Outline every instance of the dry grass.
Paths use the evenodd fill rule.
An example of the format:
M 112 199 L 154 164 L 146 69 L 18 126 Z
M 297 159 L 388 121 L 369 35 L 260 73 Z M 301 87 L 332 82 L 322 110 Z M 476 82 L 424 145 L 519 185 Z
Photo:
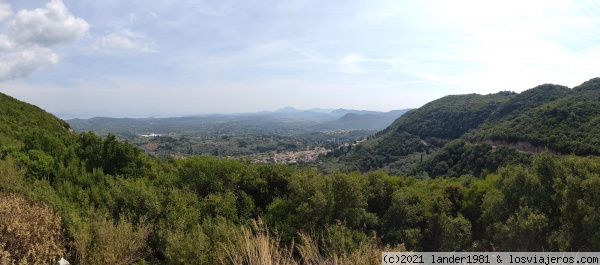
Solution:
M 289 246 L 281 246 L 281 241 L 279 236 L 270 233 L 265 224 L 260 220 L 252 222 L 252 229 L 242 228 L 238 236 L 229 242 L 224 248 L 227 254 L 227 259 L 221 260 L 221 264 L 243 264 L 247 265 L 262 264 L 271 265 L 275 264 L 290 265 L 304 264 L 311 265 L 323 265 L 356 264 L 360 265 L 381 264 L 381 253 L 385 251 L 406 251 L 404 245 L 400 245 L 393 248 L 389 246 L 381 246 L 375 237 L 370 240 L 361 244 L 355 249 L 349 253 L 338 254 L 331 251 L 324 255 L 323 247 L 319 244 L 319 240 L 305 233 L 298 234 L 302 243 Z M 293 250 L 297 251 L 299 257 L 294 257 Z
M 65 254 L 65 246 L 60 219 L 49 206 L 32 202 L 22 195 L 8 194 L 0 195 L 0 262 L 3 264 L 48 264 L 55 263 Z
M 282 265 L 297 264 L 293 258 L 292 252 L 293 246 L 289 248 L 280 247 L 280 237 L 271 234 L 264 223 L 259 219 L 258 221 L 253 220 L 251 229 L 243 227 L 238 235 L 223 248 L 227 254 L 227 260 L 221 260 L 221 264 L 254 264 L 275 265 L 280 264 Z
M 355 264 L 359 265 L 376 264 L 381 264 L 381 258 L 382 252 L 403 252 L 407 251 L 404 245 L 399 245 L 394 247 L 388 246 L 382 246 L 375 240 L 372 241 L 364 244 L 362 244 L 359 248 L 348 255 L 337 259 L 341 262 L 338 264 Z
M 317 240 L 314 239 L 309 235 L 305 233 L 301 233 L 299 234 L 301 242 L 297 247 L 298 252 L 299 251 L 303 264 L 327 264 L 328 260 L 326 257 L 322 256 L 319 250 L 319 246 Z
M 305 233 L 299 233 L 302 243 L 297 245 L 297 249 L 300 253 L 301 261 L 299 264 L 324 265 L 354 264 L 359 265 L 381 264 L 381 252 L 395 251 L 399 252 L 406 251 L 405 245 L 399 245 L 393 248 L 389 246 L 381 246 L 376 238 L 373 238 L 367 242 L 362 243 L 355 249 L 349 253 L 340 253 L 330 252 L 326 255 L 321 254 L 323 252 L 316 239 Z

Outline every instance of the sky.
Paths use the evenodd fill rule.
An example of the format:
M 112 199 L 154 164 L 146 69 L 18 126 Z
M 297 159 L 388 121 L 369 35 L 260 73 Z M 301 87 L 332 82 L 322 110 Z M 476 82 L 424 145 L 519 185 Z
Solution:
M 384 111 L 417 107 L 446 95 L 475 93 L 485 94 L 508 90 L 519 92 L 548 82 L 573 87 L 600 75 L 600 5 L 597 1 L 552 0 L 536 1 L 518 0 L 490 1 L 438 0 L 415 1 L 395 0 L 168 0 L 143 1 L 139 0 L 42 0 L 14 1 L 0 0 L 0 92 L 38 106 L 62 118 L 176 116 L 215 113 L 233 113 L 272 110 L 290 106 L 300 109 L 324 108 L 331 109 L 340 108 Z

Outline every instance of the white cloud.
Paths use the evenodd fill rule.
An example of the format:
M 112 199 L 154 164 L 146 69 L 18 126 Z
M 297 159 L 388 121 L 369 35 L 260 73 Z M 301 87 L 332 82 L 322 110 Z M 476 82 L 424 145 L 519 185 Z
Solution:
M 2 21 L 7 18 L 11 16 L 12 14 L 12 12 L 10 4 L 0 2 L 0 21 Z
M 18 12 L 13 20 L 9 23 L 8 32 L 11 37 L 19 43 L 28 44 L 39 45 L 43 47 L 48 47 L 58 44 L 71 42 L 81 37 L 88 31 L 89 27 L 88 23 L 83 19 L 74 17 L 68 10 L 61 0 L 52 0 L 47 4 L 45 9 L 36 9 L 31 11 L 27 10 L 22 10 Z
M 26 77 L 39 69 L 54 65 L 59 62 L 59 56 L 50 49 L 53 45 L 70 43 L 81 37 L 87 32 L 89 25 L 82 19 L 74 17 L 67 9 L 61 0 L 52 0 L 47 4 L 45 9 L 26 10 L 22 10 L 17 13 L 12 20 L 8 21 L 6 34 L 0 34 L 0 81 L 5 81 L 11 79 Z M 0 3 L 0 21 L 12 15 L 11 5 Z
M 0 53 L 0 81 L 5 81 L 11 79 L 24 77 L 28 76 L 38 69 L 57 64 L 60 57 L 47 48 L 34 48 L 32 49 L 28 49 L 7 53 Z
M 112 49 L 116 49 L 133 50 L 146 53 L 153 52 L 157 52 L 154 48 L 154 44 L 143 36 L 134 33 L 128 29 L 119 29 L 114 32 L 98 37 L 92 47 L 93 50 Z

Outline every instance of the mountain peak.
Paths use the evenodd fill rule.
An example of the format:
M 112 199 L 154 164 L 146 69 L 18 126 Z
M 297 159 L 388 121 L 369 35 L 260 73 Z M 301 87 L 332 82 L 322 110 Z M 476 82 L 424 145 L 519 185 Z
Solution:
M 299 110 L 293 107 L 287 106 L 289 107 L 285 107 L 277 110 L 274 112 L 281 113 L 297 113 L 302 111 L 300 110 Z

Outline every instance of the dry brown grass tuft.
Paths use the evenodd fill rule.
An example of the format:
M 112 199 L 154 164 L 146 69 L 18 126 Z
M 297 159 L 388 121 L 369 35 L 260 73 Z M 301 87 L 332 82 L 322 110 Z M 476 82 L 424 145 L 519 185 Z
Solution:
M 243 227 L 240 229 L 240 233 L 227 244 L 223 247 L 227 254 L 227 260 L 221 260 L 221 264 L 252 264 L 275 265 L 279 264 L 284 265 L 298 264 L 293 258 L 292 250 L 294 245 L 288 248 L 279 246 L 281 241 L 279 236 L 271 234 L 268 230 L 266 225 L 259 219 L 258 221 L 253 220 L 251 229 Z
M 339 264 L 354 264 L 358 265 L 381 264 L 381 252 L 403 252 L 407 251 L 404 245 L 399 245 L 394 247 L 386 246 L 382 246 L 376 242 L 378 241 L 374 239 L 372 241 L 362 244 L 361 244 L 359 248 L 348 255 L 338 258 Z
M 320 252 L 318 242 L 309 235 L 305 233 L 299 233 L 301 243 L 297 245 L 297 249 L 300 253 L 301 259 L 304 264 L 329 264 L 327 258 L 323 257 Z
M 399 252 L 406 251 L 405 245 L 399 245 L 393 248 L 389 246 L 381 246 L 376 238 L 372 238 L 370 241 L 361 243 L 358 248 L 347 254 L 341 254 L 333 252 L 328 252 L 328 255 L 323 255 L 321 248 L 316 240 L 308 234 L 300 233 L 299 235 L 302 242 L 296 246 L 300 254 L 301 260 L 300 264 L 321 265 L 332 265 L 351 264 L 362 265 L 381 264 L 381 252 L 395 251 Z
M 360 265 L 381 264 L 381 253 L 385 251 L 406 251 L 404 245 L 399 245 L 395 247 L 386 246 L 382 246 L 375 237 L 361 244 L 354 250 L 349 253 L 340 254 L 333 252 L 324 251 L 323 246 L 318 243 L 322 241 L 305 233 L 299 233 L 301 243 L 288 246 L 281 246 L 281 242 L 279 237 L 270 233 L 265 224 L 260 220 L 252 222 L 252 229 L 242 228 L 238 236 L 229 242 L 224 248 L 227 254 L 227 259 L 221 260 L 221 264 L 247 264 L 245 265 L 272 264 L 294 265 L 298 264 L 319 265 L 356 264 Z M 299 253 L 299 257 L 294 259 L 293 252 L 294 248 Z
M 63 237 L 60 219 L 49 206 L 33 202 L 21 195 L 9 194 L 0 195 L 0 262 L 3 264 L 22 263 L 39 264 L 47 264 L 56 263 L 65 253 L 65 242 Z

